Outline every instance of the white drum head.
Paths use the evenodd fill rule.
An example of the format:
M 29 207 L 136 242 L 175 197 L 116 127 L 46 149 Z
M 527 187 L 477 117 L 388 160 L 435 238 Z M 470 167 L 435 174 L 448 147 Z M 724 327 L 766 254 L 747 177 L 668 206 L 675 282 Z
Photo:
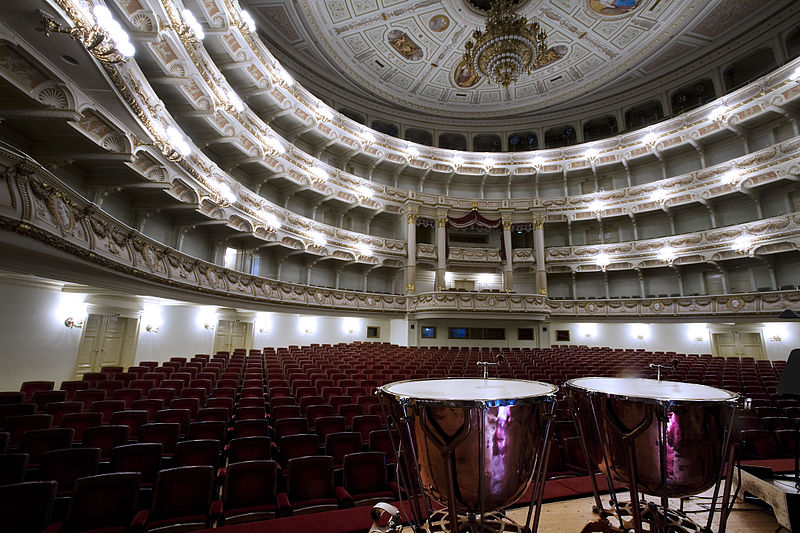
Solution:
M 637 378 L 589 377 L 568 380 L 566 385 L 588 391 L 608 394 L 622 397 L 658 400 L 713 401 L 726 401 L 736 399 L 738 395 L 729 391 L 701 384 Z
M 380 388 L 384 391 L 398 397 L 429 401 L 478 402 L 501 400 L 511 401 L 519 399 L 542 396 L 554 393 L 559 389 L 555 385 L 534 381 L 491 378 L 486 379 L 478 378 L 455 378 L 451 379 L 412 380 L 390 383 Z

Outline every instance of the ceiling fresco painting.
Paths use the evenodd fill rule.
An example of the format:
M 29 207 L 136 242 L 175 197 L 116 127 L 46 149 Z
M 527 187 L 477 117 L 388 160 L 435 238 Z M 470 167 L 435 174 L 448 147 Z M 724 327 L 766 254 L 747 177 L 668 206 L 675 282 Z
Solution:
M 462 65 L 464 46 L 475 30 L 485 26 L 486 12 L 472 0 L 325 0 L 243 0 L 242 4 L 260 19 L 259 34 L 282 62 L 313 92 L 317 86 L 323 94 L 347 95 L 350 101 L 409 112 L 419 116 L 482 120 L 503 118 L 511 113 L 529 117 L 541 112 L 555 112 L 628 95 L 639 86 L 657 83 L 657 77 L 682 68 L 688 68 L 727 42 L 711 37 L 719 34 L 720 19 L 724 19 L 730 39 L 759 23 L 767 11 L 778 13 L 785 0 L 520 0 L 516 10 L 529 21 L 537 21 L 547 33 L 547 54 L 536 68 L 503 91 L 497 85 L 465 71 Z

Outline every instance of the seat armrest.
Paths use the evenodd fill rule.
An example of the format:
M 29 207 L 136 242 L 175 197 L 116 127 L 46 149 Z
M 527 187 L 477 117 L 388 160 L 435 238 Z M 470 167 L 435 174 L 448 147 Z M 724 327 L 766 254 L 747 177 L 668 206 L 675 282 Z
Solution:
M 145 530 L 146 523 L 149 516 L 149 510 L 141 510 L 136 514 L 131 523 L 128 529 L 129 533 L 143 533 Z
M 351 496 L 345 488 L 341 486 L 334 487 L 335 494 L 339 504 L 339 508 L 348 508 L 353 507 L 353 502 Z
M 221 520 L 223 515 L 223 504 L 222 500 L 213 500 L 211 503 L 209 515 L 211 522 L 217 522 Z
M 292 509 L 287 494 L 283 492 L 279 492 L 276 496 L 277 505 L 278 505 L 279 516 L 290 516 L 292 513 Z

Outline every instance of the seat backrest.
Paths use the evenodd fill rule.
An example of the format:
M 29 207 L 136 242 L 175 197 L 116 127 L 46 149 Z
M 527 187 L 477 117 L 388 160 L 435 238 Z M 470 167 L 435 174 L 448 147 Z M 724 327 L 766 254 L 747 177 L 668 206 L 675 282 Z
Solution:
M 214 469 L 210 466 L 188 466 L 161 470 L 158 474 L 149 521 L 188 516 L 207 515 L 212 494 Z
M 315 456 L 306 456 L 294 458 L 287 461 L 287 492 L 289 499 L 293 504 L 309 500 L 327 498 L 332 497 L 334 488 L 333 471 L 333 457 L 317 455 Z
M 141 477 L 139 473 L 130 472 L 104 474 L 80 478 L 76 481 L 73 491 L 64 525 L 64 532 L 73 532 L 115 527 L 127 527 L 131 522 L 137 510 L 139 487 Z
M 127 444 L 129 427 L 128 426 L 116 425 L 102 425 L 88 428 L 84 432 L 82 443 L 84 446 L 100 448 L 101 452 L 101 457 L 105 459 L 110 457 L 111 450 L 116 446 Z
M 290 460 L 296 458 L 311 455 L 317 455 L 319 452 L 319 438 L 316 434 L 305 433 L 281 437 L 279 441 L 279 447 L 284 465 Z
M 388 480 L 386 464 L 386 455 L 382 452 L 358 452 L 344 456 L 343 477 L 343 487 L 353 496 L 386 490 L 388 486 Z
M 52 425 L 56 427 L 60 425 L 64 415 L 71 413 L 78 413 L 82 411 L 84 405 L 80 402 L 74 401 L 63 401 L 61 402 L 55 402 L 48 404 L 45 410 L 47 414 L 51 414 L 53 416 Z
M 275 461 L 267 460 L 254 460 L 244 462 L 232 463 L 226 469 L 225 483 L 223 489 L 223 507 L 227 510 L 275 503 L 277 491 L 278 465 Z
M 18 403 L 0 404 L 0 427 L 4 426 L 8 418 L 16 416 L 31 415 L 36 413 L 37 405 L 28 401 L 24 403 Z
M 29 454 L 29 464 L 38 464 L 43 454 L 48 451 L 58 449 L 69 448 L 72 446 L 74 430 L 70 428 L 51 427 L 51 428 L 32 430 L 26 432 L 22 435 L 19 446 L 19 451 L 25 453 Z
M 2 517 L 2 527 L 4 531 L 19 533 L 41 533 L 50 520 L 56 489 L 56 481 L 37 481 L 33 482 L 21 483 L 0 486 L 0 517 Z
M 25 470 L 27 466 L 29 457 L 27 453 L 4 453 L 0 455 L 0 485 L 4 485 L 23 482 L 24 478 Z
M 180 424 L 176 423 L 163 423 L 157 422 L 145 424 L 140 427 L 139 438 L 139 442 L 152 443 L 158 443 L 162 445 L 162 453 L 167 454 L 173 453 L 179 438 L 180 430 Z
M 199 421 L 190 423 L 187 438 L 191 440 L 200 439 L 212 439 L 224 443 L 226 438 L 227 430 L 227 426 L 225 422 L 221 421 Z
M 254 436 L 250 437 L 235 438 L 230 441 L 227 454 L 229 464 L 246 461 L 263 460 L 267 460 L 271 458 L 271 438 L 264 436 Z
M 113 447 L 111 454 L 111 467 L 114 472 L 137 472 L 141 474 L 141 483 L 155 483 L 156 477 L 160 468 L 162 452 L 163 447 L 161 443 L 136 443 Z
M 260 419 L 258 420 L 243 420 L 235 422 L 233 428 L 233 438 L 251 436 L 269 436 L 269 422 L 265 419 Z
M 51 403 L 65 401 L 67 396 L 67 391 L 61 390 L 40 390 L 33 393 L 31 397 L 31 402 L 36 404 L 38 411 L 45 411 L 46 406 Z
M 41 429 L 50 428 L 52 421 L 52 416 L 48 414 L 33 414 L 29 415 L 13 416 L 6 419 L 5 426 L 5 430 L 10 434 L 9 441 L 11 445 L 17 445 L 21 440 L 22 436 L 25 432 L 37 429 Z
M 97 474 L 100 460 L 100 448 L 81 448 L 62 449 L 49 451 L 43 454 L 39 468 L 39 478 L 57 481 L 59 493 L 69 493 L 72 489 L 76 479 L 83 477 Z
M 315 431 L 319 435 L 320 439 L 324 441 L 328 434 L 332 433 L 343 432 L 346 428 L 344 417 L 334 415 L 332 416 L 322 416 L 316 419 L 314 423 Z
M 23 393 L 25 401 L 31 401 L 32 397 L 34 393 L 39 391 L 54 390 L 54 381 L 27 381 L 22 383 L 20 390 Z
M 346 455 L 361 451 L 361 435 L 356 432 L 348 432 L 338 432 L 327 434 L 325 441 L 325 454 L 334 457 L 334 465 L 342 465 Z
M 198 439 L 196 440 L 187 440 L 179 442 L 176 446 L 174 455 L 173 464 L 178 466 L 209 465 L 215 467 L 218 465 L 221 445 L 219 440 L 205 439 Z
M 75 391 L 74 400 L 82 402 L 85 410 L 90 410 L 93 403 L 104 400 L 107 396 L 107 392 L 104 390 L 91 388 L 93 389 L 83 389 Z

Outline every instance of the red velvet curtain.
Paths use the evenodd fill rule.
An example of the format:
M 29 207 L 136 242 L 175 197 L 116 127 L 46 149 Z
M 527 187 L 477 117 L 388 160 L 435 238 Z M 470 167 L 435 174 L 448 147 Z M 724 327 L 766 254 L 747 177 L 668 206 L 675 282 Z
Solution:
M 448 222 L 446 228 L 446 256 L 449 256 L 449 229 L 451 226 L 457 229 L 465 229 L 473 226 L 477 226 L 488 229 L 496 229 L 501 227 L 502 222 L 502 218 L 496 219 L 488 219 L 480 214 L 476 209 L 461 218 L 448 217 Z M 506 261 L 506 255 L 505 242 L 501 234 L 501 240 L 500 257 L 502 261 Z

